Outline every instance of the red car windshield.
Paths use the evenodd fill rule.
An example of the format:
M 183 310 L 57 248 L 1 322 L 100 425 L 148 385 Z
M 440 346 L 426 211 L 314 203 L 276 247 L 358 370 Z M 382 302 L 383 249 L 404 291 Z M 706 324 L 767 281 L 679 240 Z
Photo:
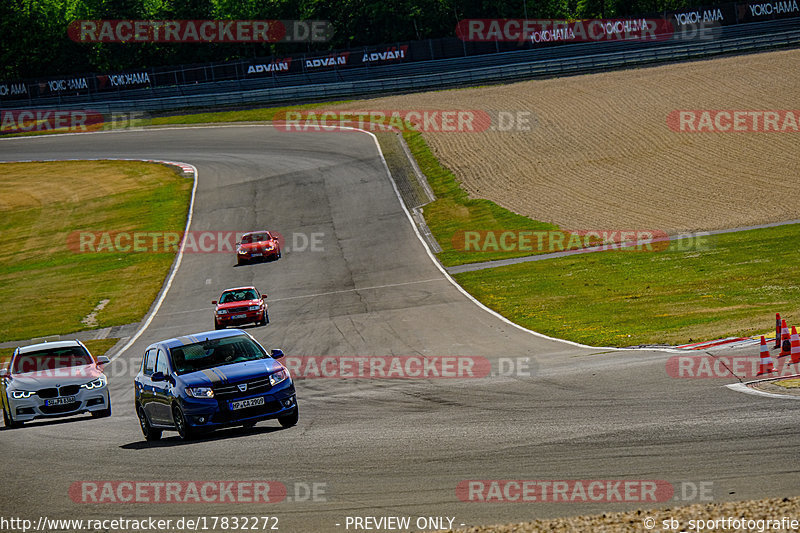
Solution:
M 242 237 L 241 242 L 243 244 L 247 244 L 265 241 L 271 240 L 271 237 L 269 233 L 256 233 L 252 234 L 247 234 Z
M 222 304 L 241 301 L 254 300 L 259 299 L 255 291 L 251 289 L 243 289 L 245 290 L 232 291 L 223 293 L 219 301 Z
M 66 368 L 93 364 L 94 360 L 81 346 L 69 346 L 71 347 L 48 349 L 21 354 L 15 357 L 11 369 L 11 374 L 21 374 L 56 370 Z

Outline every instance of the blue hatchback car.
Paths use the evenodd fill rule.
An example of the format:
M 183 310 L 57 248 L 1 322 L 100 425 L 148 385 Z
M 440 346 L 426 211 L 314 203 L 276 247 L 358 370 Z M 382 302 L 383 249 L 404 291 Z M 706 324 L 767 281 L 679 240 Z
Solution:
M 273 350 L 269 353 L 248 333 L 236 328 L 195 334 L 154 343 L 146 349 L 138 375 L 134 378 L 135 406 L 145 440 L 160 440 L 163 430 L 176 430 L 184 440 L 191 438 L 201 431 L 236 425 L 251 427 L 261 420 L 276 419 L 284 428 L 297 424 L 299 414 L 294 386 L 288 369 L 276 360 L 284 356 L 282 350 Z

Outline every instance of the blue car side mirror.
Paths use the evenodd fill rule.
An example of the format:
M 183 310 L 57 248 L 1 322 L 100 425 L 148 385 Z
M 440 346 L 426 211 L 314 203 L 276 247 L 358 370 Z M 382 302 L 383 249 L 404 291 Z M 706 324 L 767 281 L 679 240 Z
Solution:
M 271 353 L 272 358 L 277 359 L 284 357 L 284 354 L 282 350 L 278 349 L 272 349 L 270 353 Z

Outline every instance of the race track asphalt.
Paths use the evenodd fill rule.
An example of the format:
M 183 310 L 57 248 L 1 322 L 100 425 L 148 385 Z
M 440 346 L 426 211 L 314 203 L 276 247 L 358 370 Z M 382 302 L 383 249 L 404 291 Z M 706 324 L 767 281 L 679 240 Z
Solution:
M 31 423 L 21 429 L 0 431 L 1 450 L 0 516 L 70 518 L 241 516 L 278 516 L 280 531 L 346 531 L 347 516 L 455 516 L 454 525 L 474 525 L 679 504 L 675 499 L 664 502 L 573 502 L 491 503 L 460 501 L 455 489 L 461 481 L 478 479 L 581 480 L 664 480 L 674 485 L 677 498 L 703 483 L 715 501 L 797 495 L 800 448 L 797 402 L 746 395 L 723 387 L 734 379 L 674 379 L 664 371 L 670 352 L 591 349 L 542 338 L 512 326 L 484 310 L 459 291 L 433 263 L 399 202 L 372 138 L 359 132 L 288 133 L 254 125 L 150 130 L 0 140 L 0 160 L 100 158 L 164 159 L 195 164 L 199 174 L 192 230 L 243 230 L 267 228 L 285 235 L 321 233 L 321 251 L 289 250 L 276 262 L 237 267 L 232 253 L 186 254 L 160 310 L 144 333 L 122 356 L 116 367 L 137 365 L 147 344 L 161 339 L 213 329 L 211 301 L 226 287 L 253 284 L 269 294 L 271 324 L 247 329 L 268 348 L 281 348 L 290 356 L 485 356 L 497 371 L 502 359 L 529 365 L 513 375 L 468 379 L 298 379 L 300 423 L 282 431 L 276 422 L 263 422 L 250 431 L 235 427 L 185 444 L 171 432 L 159 443 L 144 443 L 134 411 L 131 372 L 110 377 L 114 414 L 108 419 L 75 418 Z M 68 494 L 72 483 L 91 480 L 138 481 L 273 480 L 288 486 L 290 496 L 280 503 L 228 504 L 75 503 Z M 326 491 L 313 501 L 304 498 L 304 488 L 316 483 Z

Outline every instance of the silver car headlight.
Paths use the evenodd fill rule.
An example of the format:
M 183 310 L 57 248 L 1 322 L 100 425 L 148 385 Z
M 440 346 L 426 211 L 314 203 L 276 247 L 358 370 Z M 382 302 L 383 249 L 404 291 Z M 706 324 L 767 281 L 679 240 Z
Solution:
M 81 388 L 88 390 L 98 389 L 106 386 L 107 382 L 105 377 L 98 377 L 98 378 L 90 382 L 81 385 Z
M 214 391 L 209 387 L 188 387 L 185 389 L 188 396 L 196 398 L 214 398 Z
M 287 369 L 282 369 L 270 375 L 270 383 L 272 387 L 288 379 L 289 377 L 289 373 Z
M 16 390 L 12 390 L 11 393 L 12 398 L 17 399 L 24 399 L 28 398 L 34 394 L 36 393 L 32 391 Z

